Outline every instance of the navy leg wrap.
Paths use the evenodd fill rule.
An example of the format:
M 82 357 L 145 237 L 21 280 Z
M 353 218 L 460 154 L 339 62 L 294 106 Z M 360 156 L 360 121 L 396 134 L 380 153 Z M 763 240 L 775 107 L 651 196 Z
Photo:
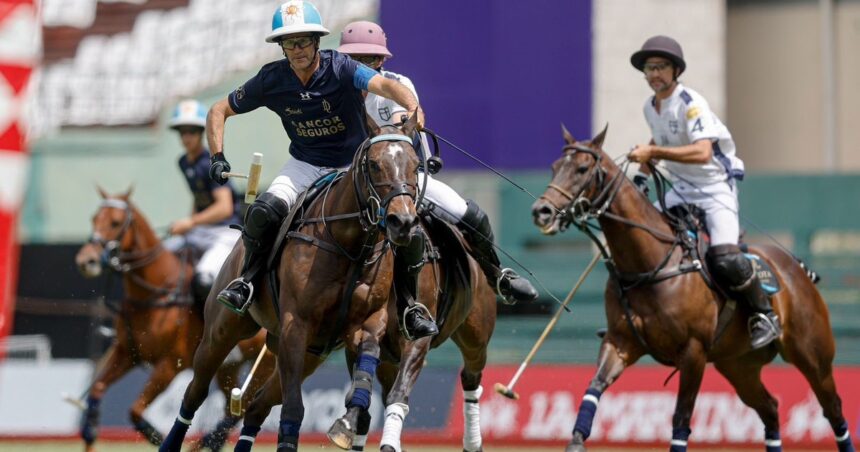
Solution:
M 378 358 L 363 353 L 359 358 L 356 365 L 355 380 L 353 383 L 354 388 L 352 396 L 350 400 L 347 404 L 347 408 L 359 407 L 364 410 L 368 409 L 370 405 L 371 393 L 369 389 L 375 374 L 376 369 L 380 362 Z M 363 378 L 369 378 L 369 381 L 358 381 L 359 375 L 363 374 Z
M 190 425 L 194 415 L 194 413 L 182 406 L 179 415 L 175 421 L 173 426 L 159 448 L 159 452 L 180 452 L 182 443 Z
M 82 417 L 80 433 L 82 438 L 86 444 L 90 444 L 94 443 L 98 435 L 98 425 L 100 400 L 89 396 L 86 400 L 86 409 Z
M 691 429 L 687 427 L 682 427 L 680 428 L 674 428 L 673 431 L 671 444 L 670 448 L 670 452 L 687 452 L 687 441 L 691 433 Z
M 782 452 L 782 445 L 779 431 L 772 431 L 765 429 L 765 438 L 766 452 Z
M 243 426 L 241 430 L 240 435 L 234 449 L 234 452 L 250 452 L 256 437 L 262 427 L 256 426 Z
M 301 421 L 285 420 L 280 420 L 279 437 L 277 448 L 277 452 L 283 452 L 298 451 L 298 443 L 299 433 L 301 425 Z
M 840 452 L 856 452 L 850 436 L 850 433 L 847 422 L 843 422 L 834 432 L 836 439 L 838 450 Z
M 587 439 L 590 435 L 594 417 L 601 394 L 601 392 L 593 388 L 588 388 L 580 404 L 574 429 L 574 433 L 578 432 L 582 435 L 583 439 Z

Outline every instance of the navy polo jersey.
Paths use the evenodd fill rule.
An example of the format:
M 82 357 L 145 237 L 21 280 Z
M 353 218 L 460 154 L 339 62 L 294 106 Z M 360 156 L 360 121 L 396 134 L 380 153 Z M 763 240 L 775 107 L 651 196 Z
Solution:
M 178 163 L 192 193 L 194 202 L 194 212 L 197 213 L 203 211 L 214 203 L 214 191 L 223 187 L 210 179 L 209 175 L 210 159 L 209 151 L 205 149 L 194 162 L 190 161 L 187 155 L 183 154 L 180 158 Z M 240 206 L 234 189 L 229 181 L 223 186 L 230 190 L 234 207 L 232 215 L 218 224 L 226 225 L 233 224 L 240 224 Z
M 367 138 L 363 92 L 367 87 L 369 81 L 377 72 L 336 51 L 330 50 L 320 50 L 320 65 L 306 85 L 302 84 L 286 59 L 266 64 L 255 76 L 227 96 L 230 106 L 236 113 L 245 113 L 264 106 L 280 117 L 284 128 L 291 140 L 289 152 L 296 159 L 321 167 L 340 167 L 349 165 L 358 146 Z

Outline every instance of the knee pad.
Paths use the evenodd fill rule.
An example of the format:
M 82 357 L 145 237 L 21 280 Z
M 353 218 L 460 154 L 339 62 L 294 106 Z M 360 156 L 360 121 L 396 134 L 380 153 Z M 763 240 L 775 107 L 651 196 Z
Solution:
M 246 213 L 244 223 L 243 239 L 247 248 L 252 251 L 256 251 L 265 246 L 269 241 L 273 240 L 282 221 L 289 214 L 289 207 L 286 202 L 275 195 L 271 193 L 267 192 L 258 197 L 255 201 L 248 209 Z
M 733 287 L 741 286 L 751 278 L 754 272 L 752 266 L 748 260 L 743 254 L 737 245 L 718 245 L 708 249 L 708 257 L 714 272 L 716 276 L 726 283 Z
M 476 236 L 480 239 L 485 239 L 490 241 L 494 241 L 493 232 L 488 217 L 484 211 L 478 206 L 476 202 L 470 199 L 471 200 L 467 200 L 467 208 L 466 212 L 461 220 L 467 227 L 465 229 L 467 234 L 474 234 L 474 231 L 481 235 Z

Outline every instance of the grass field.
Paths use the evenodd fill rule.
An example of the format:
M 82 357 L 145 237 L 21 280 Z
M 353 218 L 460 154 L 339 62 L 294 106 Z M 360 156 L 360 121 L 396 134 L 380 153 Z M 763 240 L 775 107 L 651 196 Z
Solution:
M 7 452 L 67 452 L 83 450 L 82 444 L 76 441 L 67 440 L 58 442 L 38 441 L 12 441 L 6 442 L 0 441 L 0 451 Z M 98 443 L 97 450 L 101 452 L 152 452 L 156 450 L 153 446 L 139 442 L 122 442 L 107 441 Z M 485 446 L 485 450 L 495 452 L 527 451 L 532 452 L 559 452 L 564 448 L 530 447 L 501 447 Z M 409 446 L 404 448 L 404 452 L 459 452 L 463 448 L 436 446 Z M 759 449 L 727 449 L 723 448 L 707 449 L 699 448 L 691 443 L 691 449 L 700 452 L 746 452 Z M 306 450 L 320 450 L 339 451 L 336 446 L 324 444 L 317 444 L 302 448 Z M 664 448 L 620 448 L 622 452 L 666 451 L 668 445 Z M 607 452 L 618 451 L 619 448 L 610 448 L 597 447 L 589 448 L 589 452 Z M 274 444 L 262 443 L 255 450 L 274 450 Z M 366 450 L 370 452 L 378 450 L 372 442 Z M 825 452 L 823 451 L 805 449 L 804 452 Z M 225 450 L 232 450 L 232 447 L 225 447 Z

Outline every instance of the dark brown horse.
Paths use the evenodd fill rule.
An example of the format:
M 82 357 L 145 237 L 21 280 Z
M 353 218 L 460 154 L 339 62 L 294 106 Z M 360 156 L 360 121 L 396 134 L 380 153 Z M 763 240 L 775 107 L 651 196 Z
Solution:
M 178 452 L 193 414 L 206 397 L 208 383 L 216 367 L 239 340 L 263 327 L 277 336 L 269 341 L 270 348 L 277 351 L 282 403 L 278 450 L 293 451 L 298 447 L 298 433 L 304 413 L 300 383 L 324 361 L 326 353 L 311 353 L 322 338 L 328 343 L 322 347 L 330 352 L 328 337 L 341 341 L 357 357 L 347 414 L 336 422 L 332 435 L 348 443 L 355 434 L 358 415 L 369 407 L 369 386 L 379 361 L 381 340 L 388 322 L 387 302 L 392 288 L 393 261 L 388 242 L 396 246 L 407 244 L 418 222 L 416 212 L 418 158 L 411 144 L 418 125 L 414 114 L 400 129 L 389 125 L 384 135 L 374 126 L 373 135 L 357 151 L 350 169 L 335 183 L 329 186 L 308 209 L 305 217 L 274 261 L 278 289 L 273 291 L 274 284 L 258 284 L 250 315 L 240 316 L 227 312 L 209 313 L 210 306 L 219 304 L 213 296 L 239 274 L 243 255 L 242 242 L 238 243 L 219 274 L 206 305 L 206 321 L 204 339 L 194 358 L 194 378 L 187 388 L 178 417 L 161 450 Z M 242 437 L 250 436 L 249 431 L 243 428 Z
M 151 444 L 160 445 L 163 436 L 142 416 L 145 410 L 156 397 L 164 391 L 179 372 L 188 367 L 202 336 L 203 328 L 202 306 L 192 299 L 190 286 L 193 270 L 191 265 L 165 249 L 143 215 L 129 199 L 131 193 L 111 197 L 99 188 L 102 202 L 92 220 L 93 230 L 90 241 L 83 246 L 76 256 L 76 263 L 83 276 L 94 277 L 100 275 L 103 257 L 111 270 L 121 274 L 125 296 L 118 307 L 114 322 L 116 337 L 99 364 L 88 394 L 81 432 L 88 450 L 92 448 L 97 436 L 100 402 L 106 390 L 126 373 L 139 365 L 148 364 L 152 366 L 150 377 L 130 411 L 130 420 L 135 427 Z M 261 333 L 239 344 L 242 359 L 221 367 L 218 373 L 218 383 L 228 401 L 230 389 L 237 385 L 237 372 L 243 363 L 254 360 L 264 344 L 265 335 Z M 214 450 L 219 449 L 229 431 L 238 421 L 225 406 L 225 417 L 214 431 L 205 437 L 203 443 Z M 274 358 L 270 355 L 261 365 L 266 373 L 274 367 Z M 251 387 L 258 387 L 264 379 L 258 376 Z
M 487 348 L 494 329 L 496 314 L 496 298 L 477 262 L 470 257 L 464 246 L 465 241 L 460 234 L 437 218 L 431 218 L 423 223 L 425 231 L 433 231 L 427 239 L 425 257 L 427 261 L 419 277 L 419 301 L 425 305 L 441 326 L 438 336 L 409 341 L 403 337 L 397 325 L 396 303 L 389 303 L 389 321 L 382 347 L 382 361 L 378 369 L 378 378 L 381 383 L 386 407 L 381 449 L 386 452 L 400 450 L 402 425 L 409 411 L 408 398 L 419 376 L 429 349 L 437 347 L 450 338 L 460 350 L 465 364 L 460 374 L 464 398 L 465 425 L 463 442 L 465 451 L 482 451 L 478 400 L 482 394 L 481 376 L 487 357 Z M 248 408 L 243 422 L 245 426 L 255 426 L 257 432 L 274 405 L 280 404 L 280 385 L 276 375 L 266 383 Z M 345 449 L 363 450 L 370 423 L 369 413 L 363 411 L 358 419 L 356 436 L 338 445 Z M 347 361 L 350 370 L 356 359 L 355 352 L 347 351 Z
M 631 365 L 646 353 L 680 371 L 680 388 L 673 419 L 672 451 L 686 451 L 691 416 L 707 362 L 713 362 L 717 370 L 732 384 L 742 401 L 757 412 L 765 427 L 765 444 L 768 452 L 781 451 L 777 403 L 760 380 L 760 370 L 777 355 L 797 367 L 810 384 L 833 429 L 839 451 L 854 451 L 832 373 L 835 348 L 825 303 L 817 289 L 794 257 L 783 249 L 772 246 L 749 247 L 771 267 L 782 289 L 773 295 L 771 301 L 782 322 L 784 332 L 777 341 L 759 350 L 751 350 L 745 309 L 739 309 L 718 335 L 718 317 L 727 300 L 711 289 L 700 271 L 680 271 L 690 264 L 665 216 L 648 201 L 625 176 L 621 170 L 601 149 L 606 129 L 590 141 L 578 142 L 565 129 L 562 156 L 552 164 L 553 178 L 546 191 L 533 206 L 534 223 L 546 234 L 554 234 L 574 221 L 580 225 L 588 219 L 596 219 L 605 236 L 609 254 L 610 277 L 605 290 L 605 305 L 608 327 L 600 348 L 597 371 L 581 403 L 568 451 L 583 451 L 600 395 Z

